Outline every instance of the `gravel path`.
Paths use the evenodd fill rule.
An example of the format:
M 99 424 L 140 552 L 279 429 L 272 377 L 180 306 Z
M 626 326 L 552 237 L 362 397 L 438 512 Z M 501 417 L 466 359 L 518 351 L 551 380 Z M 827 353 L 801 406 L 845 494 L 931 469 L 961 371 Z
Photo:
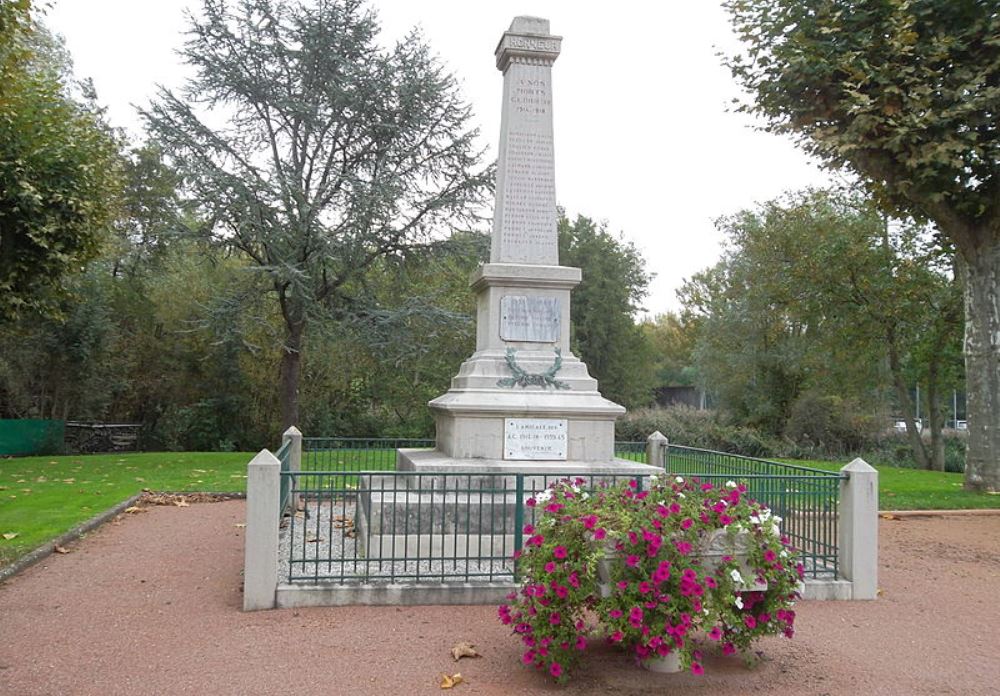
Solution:
M 342 607 L 244 613 L 240 611 L 244 502 L 229 501 L 185 507 L 154 507 L 93 532 L 64 555 L 54 555 L 0 586 L 0 694 L 213 694 L 351 694 L 439 694 L 438 675 L 460 671 L 467 681 L 454 689 L 454 694 L 749 694 L 996 694 L 1000 679 L 1000 606 L 995 597 L 1000 584 L 1000 516 L 880 520 L 882 598 L 870 603 L 800 602 L 796 638 L 764 640 L 765 662 L 750 671 L 735 659 L 709 658 L 705 676 L 653 674 L 637 670 L 626 657 L 602 645 L 588 649 L 587 663 L 566 689 L 518 665 L 518 644 L 496 620 L 493 607 Z M 475 644 L 484 657 L 453 663 L 448 649 L 463 639 Z

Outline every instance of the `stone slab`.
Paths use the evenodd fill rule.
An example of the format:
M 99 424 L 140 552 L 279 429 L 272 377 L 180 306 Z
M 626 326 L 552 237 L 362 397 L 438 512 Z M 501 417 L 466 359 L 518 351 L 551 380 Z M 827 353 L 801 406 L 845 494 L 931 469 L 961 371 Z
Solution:
M 561 312 L 559 297 L 544 297 L 536 295 L 504 295 L 500 302 L 500 336 L 505 341 L 514 341 L 552 343 L 559 341 L 561 326 Z
M 537 418 L 505 418 L 503 459 L 508 460 L 519 460 L 566 461 L 568 448 L 567 419 Z

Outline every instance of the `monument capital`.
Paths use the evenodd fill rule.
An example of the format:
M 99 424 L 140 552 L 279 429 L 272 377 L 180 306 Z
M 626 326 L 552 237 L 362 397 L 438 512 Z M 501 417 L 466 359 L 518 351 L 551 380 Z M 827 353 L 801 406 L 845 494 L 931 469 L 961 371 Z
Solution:
M 562 36 L 549 35 L 549 21 L 542 18 L 522 16 L 514 19 L 509 28 L 502 36 L 495 51 L 496 63 L 498 69 L 504 73 L 512 62 L 533 65 L 551 66 L 560 53 Z

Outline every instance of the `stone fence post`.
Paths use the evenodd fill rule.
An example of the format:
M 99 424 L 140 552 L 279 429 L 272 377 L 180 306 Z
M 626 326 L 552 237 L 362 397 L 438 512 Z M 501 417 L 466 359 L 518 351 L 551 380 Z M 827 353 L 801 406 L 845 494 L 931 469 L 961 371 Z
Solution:
M 647 464 L 662 469 L 666 469 L 666 459 L 668 443 L 668 438 L 658 431 L 656 431 L 647 438 L 646 452 L 647 456 Z
M 245 541 L 243 607 L 245 611 L 274 608 L 277 590 L 280 478 L 280 462 L 272 453 L 264 448 L 248 463 Z
M 289 460 L 289 470 L 296 473 L 301 472 L 302 452 L 303 436 L 300 430 L 295 426 L 291 426 L 283 433 L 282 446 L 287 442 L 291 441 L 291 446 Z M 294 492 L 298 479 L 293 477 L 290 483 L 293 492 L 290 504 L 293 512 L 300 508 L 300 500 L 301 494 Z
M 875 599 L 877 594 L 878 536 L 878 472 L 863 460 L 858 457 L 840 470 L 849 477 L 840 481 L 839 539 L 839 561 L 841 575 L 852 583 L 852 599 L 857 600 Z

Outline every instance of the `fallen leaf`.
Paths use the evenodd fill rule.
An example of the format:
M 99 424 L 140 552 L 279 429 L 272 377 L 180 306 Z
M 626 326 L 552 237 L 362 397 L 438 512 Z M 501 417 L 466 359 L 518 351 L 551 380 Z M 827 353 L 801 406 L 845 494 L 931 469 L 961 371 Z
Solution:
M 243 523 L 236 523 L 235 522 L 234 527 L 239 528 L 245 528 L 247 524 Z
M 189 503 L 183 498 L 180 498 L 174 501 L 174 505 L 178 507 L 188 507 Z
M 6 540 L 11 540 L 19 536 L 19 533 L 15 532 L 10 532 L 2 534 L 2 537 Z
M 890 513 L 881 513 L 879 516 L 883 519 L 891 520 L 895 520 L 899 519 L 898 517 Z
M 356 538 L 356 533 L 354 529 L 353 528 L 346 531 L 345 530 L 344 536 L 348 538 Z
M 53 549 L 56 553 L 62 554 L 66 554 L 70 553 L 70 551 L 64 547 L 63 547 L 59 545 L 55 545 Z
M 306 535 L 305 542 L 308 543 L 315 543 L 323 540 L 322 538 L 314 534 L 311 533 Z
M 459 684 L 463 681 L 462 675 L 459 673 L 450 676 L 442 673 L 440 687 L 442 689 L 450 689 Z
M 463 657 L 482 657 L 475 649 L 474 645 L 464 641 L 459 643 L 458 643 L 452 647 L 451 652 L 454 660 L 457 661 Z
M 143 478 L 139 477 L 135 477 L 135 481 L 139 482 L 143 482 L 146 480 Z
M 138 506 L 129 506 L 131 507 L 127 507 L 124 511 L 126 513 L 134 514 L 135 513 L 144 511 L 144 509 Z

